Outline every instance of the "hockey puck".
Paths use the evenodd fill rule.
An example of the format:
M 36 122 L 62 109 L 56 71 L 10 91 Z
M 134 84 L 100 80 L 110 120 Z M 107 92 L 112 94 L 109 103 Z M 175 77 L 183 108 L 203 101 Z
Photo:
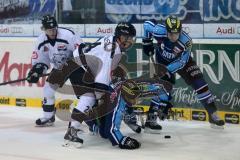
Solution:
M 168 139 L 172 137 L 170 135 L 166 135 L 165 134 L 164 138 Z

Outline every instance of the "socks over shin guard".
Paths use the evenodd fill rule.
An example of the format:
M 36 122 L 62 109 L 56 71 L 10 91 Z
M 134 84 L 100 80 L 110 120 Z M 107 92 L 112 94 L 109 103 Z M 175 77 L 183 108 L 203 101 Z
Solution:
M 77 109 L 75 107 L 72 112 L 71 118 L 74 120 L 75 120 L 81 123 L 88 118 L 88 116 Z
M 215 97 L 212 94 L 208 87 L 208 84 L 202 79 L 203 80 L 199 79 L 201 80 L 196 81 L 192 84 L 194 89 L 195 89 L 195 92 L 196 90 L 198 100 L 200 101 L 208 113 L 209 114 L 211 114 L 217 111 L 217 108 L 214 102 Z
M 204 102 L 201 103 L 205 106 L 204 107 L 208 113 L 210 115 L 217 111 L 217 108 L 214 102 L 212 102 L 208 104 Z
M 42 105 L 43 111 L 46 112 L 51 112 L 55 111 L 55 105 L 54 104 L 52 105 Z

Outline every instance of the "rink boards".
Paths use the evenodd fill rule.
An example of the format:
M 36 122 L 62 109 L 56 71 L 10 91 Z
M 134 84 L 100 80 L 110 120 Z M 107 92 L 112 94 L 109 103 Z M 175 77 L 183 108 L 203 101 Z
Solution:
M 170 119 L 178 121 L 179 120 L 189 120 L 204 121 L 208 121 L 208 116 L 206 111 L 202 109 L 186 108 L 174 108 L 178 106 L 175 106 L 170 114 Z M 40 108 L 42 103 L 42 99 L 38 98 L 22 98 L 8 97 L 0 96 L 0 106 L 7 106 L 11 107 L 15 106 L 22 107 L 36 107 Z M 219 111 L 219 115 L 223 120 L 224 118 L 227 123 L 236 124 L 240 124 L 239 121 L 240 113 L 238 112 L 231 112 Z M 136 111 L 144 112 L 148 111 L 149 107 L 141 105 L 138 105 L 134 107 Z M 60 101 L 61 102 L 63 106 L 68 106 L 67 108 L 59 108 L 62 110 L 68 110 L 71 108 L 67 105 L 69 104 L 63 105 L 65 104 L 61 101 L 66 99 L 59 99 L 56 101 L 56 105 L 58 105 Z M 74 105 L 76 105 L 78 100 L 70 99 L 74 101 Z
M 230 123 L 239 124 L 240 108 L 240 55 L 238 45 L 239 47 L 240 40 L 223 40 L 211 39 L 207 40 L 199 39 L 194 39 L 193 56 L 197 58 L 197 63 L 203 65 L 200 65 L 204 71 L 204 75 L 209 75 L 206 77 L 214 94 L 216 93 L 218 99 L 216 99 L 218 107 L 221 111 L 221 117 Z M 35 38 L 0 38 L 0 82 L 5 82 L 16 79 L 25 78 L 31 66 L 30 62 L 32 50 L 33 50 Z M 36 84 L 31 85 L 24 81 L 10 85 L 0 86 L 0 105 L 27 107 L 41 107 L 42 88 L 44 84 L 45 78 L 43 78 Z M 207 121 L 208 117 L 200 104 L 194 97 L 194 92 L 189 91 L 187 87 L 181 84 L 181 79 L 180 82 L 175 89 L 176 91 L 173 98 L 174 106 L 180 108 L 175 108 L 173 109 L 176 119 Z M 138 39 L 136 44 L 131 51 L 132 52 L 129 59 L 148 64 L 149 63 L 144 56 L 141 50 L 141 39 Z M 75 99 L 73 95 L 66 95 L 59 93 L 56 94 L 57 99 Z M 87 42 L 93 42 L 97 39 L 83 39 Z M 140 109 L 147 110 L 146 103 Z

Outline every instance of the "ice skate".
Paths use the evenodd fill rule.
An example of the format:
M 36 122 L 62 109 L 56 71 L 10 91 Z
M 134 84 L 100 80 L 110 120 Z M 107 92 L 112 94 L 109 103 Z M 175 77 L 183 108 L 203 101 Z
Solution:
M 66 147 L 72 146 L 76 148 L 81 148 L 83 144 L 83 139 L 79 138 L 78 134 L 79 130 L 80 129 L 76 129 L 73 127 L 69 127 L 64 137 L 64 142 L 63 146 Z
M 153 114 L 153 116 L 148 115 L 148 117 L 145 123 L 145 127 L 144 132 L 146 133 L 159 134 L 161 132 L 162 128 L 162 126 L 157 123 L 157 115 Z
M 219 115 L 218 117 L 217 112 L 215 112 L 210 115 L 209 116 L 209 121 L 211 128 L 218 129 L 224 129 L 225 122 L 219 118 Z
M 125 123 L 125 125 L 126 123 L 128 127 L 132 129 L 130 130 L 132 130 L 137 133 L 141 133 L 141 125 L 140 127 L 137 123 L 133 123 L 129 121 L 128 122 L 124 121 Z
M 136 114 L 130 115 L 126 114 L 124 118 L 124 121 L 127 126 L 132 130 L 137 133 L 141 133 L 141 125 L 140 127 L 137 123 L 137 119 Z
M 97 136 L 99 135 L 99 126 L 95 124 L 91 125 L 93 126 L 89 126 L 89 130 L 92 135 Z
M 37 127 L 44 127 L 53 126 L 55 121 L 55 116 L 54 114 L 51 118 L 47 118 L 43 117 L 36 120 L 36 122 L 35 122 Z

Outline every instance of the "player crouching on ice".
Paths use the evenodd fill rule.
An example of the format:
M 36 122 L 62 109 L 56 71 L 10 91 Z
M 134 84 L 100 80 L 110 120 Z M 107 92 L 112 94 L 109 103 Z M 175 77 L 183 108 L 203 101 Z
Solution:
M 122 81 L 114 80 L 111 84 L 111 92 L 107 92 L 101 98 L 99 103 L 94 107 L 87 112 L 83 113 L 79 111 L 73 113 L 71 117 L 80 122 L 85 121 L 90 127 L 94 128 L 98 128 L 98 132 L 101 137 L 110 140 L 113 146 L 118 146 L 122 149 L 137 149 L 142 145 L 137 140 L 127 136 L 123 135 L 120 130 L 121 122 L 125 118 L 125 111 L 127 106 L 131 106 L 137 103 L 138 98 L 147 98 L 161 94 L 165 93 L 166 95 L 172 89 L 172 85 L 164 81 L 156 79 L 133 79 L 131 80 L 120 80 Z M 67 132 L 64 138 L 66 141 L 65 146 L 72 144 L 76 147 L 80 147 L 84 141 L 77 135 L 78 130 L 70 127 Z

